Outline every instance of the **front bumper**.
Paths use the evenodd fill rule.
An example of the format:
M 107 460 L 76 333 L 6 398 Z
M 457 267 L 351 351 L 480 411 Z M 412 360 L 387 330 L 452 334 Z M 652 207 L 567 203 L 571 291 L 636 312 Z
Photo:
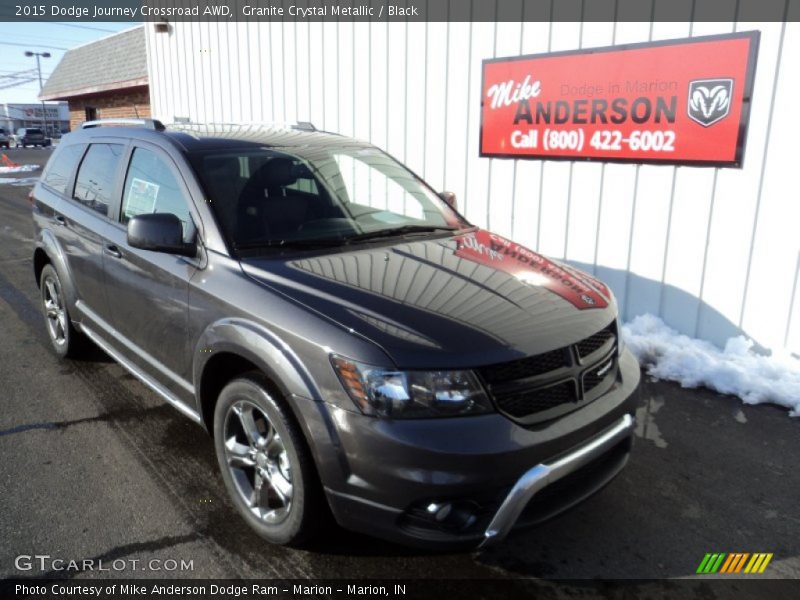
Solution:
M 464 418 L 394 421 L 373 418 L 331 407 L 340 468 L 321 472 L 329 502 L 337 521 L 344 527 L 407 544 L 428 547 L 475 546 L 498 542 L 515 527 L 540 522 L 583 500 L 609 482 L 624 466 L 630 449 L 640 372 L 635 359 L 625 350 L 619 361 L 619 379 L 607 394 L 569 414 L 552 421 L 531 426 L 522 426 L 499 414 Z M 449 514 L 462 515 L 455 522 L 437 521 L 437 510 L 450 504 Z
M 633 433 L 634 419 L 630 414 L 625 414 L 615 425 L 584 445 L 553 461 L 535 466 L 524 474 L 514 485 L 495 514 L 484 533 L 483 546 L 503 539 L 511 530 L 530 501 L 537 492 L 596 460 L 619 444 L 629 439 Z M 615 475 L 624 465 L 624 461 L 609 479 Z

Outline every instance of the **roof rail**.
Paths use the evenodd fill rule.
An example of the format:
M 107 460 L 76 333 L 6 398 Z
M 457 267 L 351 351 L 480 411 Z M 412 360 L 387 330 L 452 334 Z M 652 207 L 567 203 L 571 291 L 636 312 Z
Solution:
M 92 128 L 109 125 L 136 125 L 145 127 L 157 131 L 164 131 L 165 127 L 160 121 L 155 119 L 133 118 L 119 118 L 117 119 L 103 119 L 84 122 L 81 126 L 82 129 Z
M 303 121 L 299 121 L 294 125 L 292 125 L 292 129 L 304 131 L 317 131 L 317 128 L 311 122 Z

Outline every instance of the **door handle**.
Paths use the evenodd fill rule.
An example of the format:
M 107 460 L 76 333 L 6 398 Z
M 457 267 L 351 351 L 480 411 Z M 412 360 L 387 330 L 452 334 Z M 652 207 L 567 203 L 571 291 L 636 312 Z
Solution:
M 54 220 L 57 224 L 62 226 L 66 226 L 67 223 L 65 217 L 61 215 L 54 215 Z
M 104 247 L 104 253 L 115 258 L 122 258 L 122 253 L 116 245 L 110 244 L 106 244 Z

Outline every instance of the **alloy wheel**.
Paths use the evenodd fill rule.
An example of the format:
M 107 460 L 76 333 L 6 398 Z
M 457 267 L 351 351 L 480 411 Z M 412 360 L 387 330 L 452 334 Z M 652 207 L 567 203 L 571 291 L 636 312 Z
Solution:
M 226 415 L 224 425 L 224 449 L 226 462 L 239 496 L 257 518 L 271 524 L 276 524 L 285 520 L 291 511 L 293 495 L 292 471 L 289 455 L 278 432 L 263 410 L 250 401 L 241 400 L 232 404 Z
M 54 343 L 60 346 L 66 344 L 67 316 L 61 296 L 58 282 L 52 277 L 49 276 L 45 278 L 43 289 L 43 298 L 48 327 L 49 334 Z

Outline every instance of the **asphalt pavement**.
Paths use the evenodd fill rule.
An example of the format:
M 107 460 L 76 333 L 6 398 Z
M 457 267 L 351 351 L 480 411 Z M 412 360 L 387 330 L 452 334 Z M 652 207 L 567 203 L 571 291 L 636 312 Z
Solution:
M 800 579 L 800 523 L 798 461 L 800 454 L 800 421 L 775 406 L 745 406 L 737 399 L 702 390 L 685 390 L 674 384 L 644 380 L 634 452 L 625 471 L 599 494 L 550 522 L 513 535 L 500 545 L 480 552 L 430 553 L 412 550 L 334 528 L 310 549 L 302 551 L 269 546 L 247 528 L 228 500 L 217 467 L 211 438 L 201 429 L 167 405 L 99 350 L 83 361 L 58 361 L 49 347 L 31 263 L 33 244 L 27 181 L 18 186 L 0 182 L 0 526 L 0 578 L 38 576 L 52 571 L 51 564 L 19 570 L 19 555 L 46 555 L 67 560 L 125 560 L 130 567 L 114 572 L 64 571 L 63 577 L 100 576 L 238 578 L 437 578 L 492 578 L 529 577 L 552 581 L 567 579 L 692 577 L 706 552 L 774 552 L 765 576 Z M 15 148 L 6 153 L 15 162 L 43 164 L 52 150 Z M 190 571 L 141 570 L 152 559 L 193 562 Z

